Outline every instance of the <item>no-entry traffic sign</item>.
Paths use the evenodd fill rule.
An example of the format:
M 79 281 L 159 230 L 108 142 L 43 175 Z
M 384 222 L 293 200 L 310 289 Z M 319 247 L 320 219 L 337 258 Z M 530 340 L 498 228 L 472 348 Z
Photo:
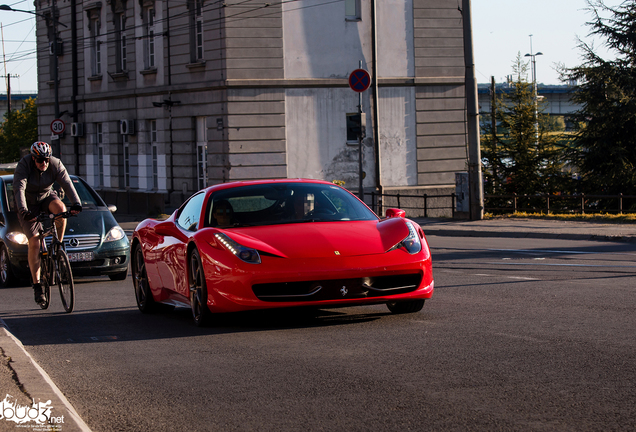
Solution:
M 350 74 L 349 79 L 349 84 L 352 90 L 356 92 L 363 92 L 369 88 L 371 81 L 370 75 L 366 70 L 362 69 L 356 69 Z
M 51 122 L 50 128 L 53 134 L 62 134 L 65 130 L 65 124 L 63 120 L 59 119 L 56 119 Z

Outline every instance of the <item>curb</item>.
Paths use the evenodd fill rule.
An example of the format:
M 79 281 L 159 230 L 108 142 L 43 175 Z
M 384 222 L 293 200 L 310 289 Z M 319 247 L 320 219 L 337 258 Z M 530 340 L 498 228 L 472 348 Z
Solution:
M 421 226 L 427 236 L 467 237 L 488 237 L 511 238 L 546 239 L 576 240 L 591 241 L 618 242 L 627 242 L 629 243 L 636 242 L 636 237 L 630 236 L 587 234 L 559 233 L 533 232 L 492 231 L 483 231 L 443 229 L 439 230 L 429 229 L 424 225 Z
M 26 350 L 23 345 L 9 330 L 5 322 L 0 317 L 0 345 L 3 349 L 6 356 L 11 358 L 11 366 L 24 390 L 35 402 L 42 402 L 51 401 L 52 417 L 63 417 L 62 430 L 67 431 L 92 432 L 50 377 L 37 363 Z

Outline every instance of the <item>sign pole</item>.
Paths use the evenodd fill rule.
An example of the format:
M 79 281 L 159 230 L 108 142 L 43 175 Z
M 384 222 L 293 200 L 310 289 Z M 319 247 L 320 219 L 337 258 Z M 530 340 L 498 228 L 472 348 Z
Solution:
M 358 114 L 360 121 L 360 127 L 358 133 L 359 162 L 359 198 L 364 202 L 363 176 L 363 155 L 362 132 L 362 92 L 358 92 L 359 99 L 358 108 Z M 359 68 L 362 69 L 362 60 L 359 63 Z
M 366 70 L 362 69 L 362 61 L 359 61 L 359 68 L 352 72 L 349 77 L 349 84 L 352 90 L 353 90 L 359 94 L 358 103 L 358 110 L 359 128 L 357 136 L 358 138 L 359 160 L 359 198 L 364 202 L 363 178 L 364 176 L 363 165 L 363 144 L 362 144 L 364 125 L 363 127 L 362 106 L 362 93 L 369 88 L 371 81 L 370 75 Z

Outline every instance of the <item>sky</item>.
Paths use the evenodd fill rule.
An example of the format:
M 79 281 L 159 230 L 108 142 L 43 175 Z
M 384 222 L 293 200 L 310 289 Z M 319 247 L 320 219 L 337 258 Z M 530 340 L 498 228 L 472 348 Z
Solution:
M 531 53 L 531 42 L 534 53 L 541 52 L 542 56 L 536 56 L 537 82 L 545 84 L 561 84 L 555 69 L 558 63 L 573 67 L 581 63 L 581 52 L 577 48 L 577 36 L 587 41 L 593 41 L 588 35 L 590 28 L 584 24 L 591 19 L 591 14 L 586 11 L 587 4 L 585 0 L 471 0 L 476 75 L 478 83 L 489 83 L 492 75 L 499 82 L 504 82 L 506 76 L 512 74 L 512 65 L 518 54 Z M 11 75 L 11 92 L 37 92 L 37 75 L 35 49 L 35 16 L 29 14 L 9 11 L 0 11 L 0 20 L 2 31 L 4 60 L 0 69 L 0 75 Z M 8 4 L 15 9 L 33 10 L 33 2 L 29 0 L 15 1 L 8 0 Z M 623 0 L 605 0 L 608 6 L 618 6 Z M 601 54 L 606 53 L 597 40 L 595 44 Z M 0 87 L 0 93 L 6 93 L 6 84 Z M 462 0 L 457 0 L 459 6 Z
M 603 46 L 602 41 L 589 36 L 590 27 L 585 24 L 592 19 L 586 0 L 471 0 L 472 10 L 473 42 L 477 83 L 490 83 L 491 77 L 495 77 L 496 82 L 505 82 L 506 76 L 513 74 L 513 64 L 520 53 L 525 62 L 531 59 L 524 55 L 542 52 L 541 56 L 536 56 L 536 77 L 538 83 L 549 84 L 561 84 L 556 68 L 557 64 L 563 64 L 567 67 L 575 67 L 582 63 L 577 37 L 589 43 L 593 42 L 597 53 L 608 59 L 613 57 Z M 621 4 L 623 0 L 604 0 L 607 6 L 616 6 Z

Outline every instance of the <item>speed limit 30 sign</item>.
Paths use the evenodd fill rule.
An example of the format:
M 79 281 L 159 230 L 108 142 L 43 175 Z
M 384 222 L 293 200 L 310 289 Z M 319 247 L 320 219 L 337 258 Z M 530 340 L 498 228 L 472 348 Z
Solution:
M 51 122 L 50 127 L 52 133 L 58 135 L 62 134 L 65 130 L 65 124 L 63 120 L 60 119 L 56 119 Z

